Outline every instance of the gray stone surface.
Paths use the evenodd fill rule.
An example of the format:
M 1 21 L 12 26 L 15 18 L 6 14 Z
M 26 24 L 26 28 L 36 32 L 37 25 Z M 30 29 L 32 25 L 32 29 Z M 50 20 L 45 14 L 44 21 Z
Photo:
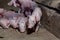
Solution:
M 59 39 L 49 32 L 45 29 L 44 28 L 40 28 L 40 30 L 39 31 L 34 33 L 30 35 L 28 35 L 25 33 L 21 33 L 14 29 L 10 28 L 11 29 L 0 29 L 0 36 L 4 37 L 5 38 L 0 38 L 0 40 L 59 40 Z

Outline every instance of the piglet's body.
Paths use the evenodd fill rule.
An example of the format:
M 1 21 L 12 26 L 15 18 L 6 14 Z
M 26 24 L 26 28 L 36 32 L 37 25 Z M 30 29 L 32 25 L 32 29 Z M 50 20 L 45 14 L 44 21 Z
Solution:
M 10 18 L 9 17 L 10 23 L 13 27 L 14 28 L 18 28 L 18 18 L 20 17 L 19 14 L 14 14 L 12 18 Z
M 18 24 L 17 19 L 16 19 L 12 18 L 14 19 L 9 19 L 10 23 L 10 25 L 14 26 L 13 27 L 13 28 L 17 28 L 18 26 Z
M 9 19 L 10 25 L 14 26 L 13 27 L 13 28 L 17 28 L 18 26 L 18 21 L 17 23 L 18 17 L 19 16 L 21 15 L 17 13 L 16 13 L 13 11 L 7 11 L 3 14 L 4 16 L 4 17 Z
M 6 17 L 11 18 L 15 15 L 13 14 L 17 14 L 15 12 L 11 11 L 6 11 L 6 13 L 5 11 L 3 15 Z
M 35 21 L 40 21 L 42 14 L 42 12 L 40 8 L 38 7 L 36 7 L 32 14 L 35 18 L 37 20 Z

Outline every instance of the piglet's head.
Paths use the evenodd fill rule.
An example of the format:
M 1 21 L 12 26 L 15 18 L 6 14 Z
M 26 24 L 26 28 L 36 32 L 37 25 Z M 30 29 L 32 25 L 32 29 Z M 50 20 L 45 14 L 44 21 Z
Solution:
M 19 24 L 19 28 L 20 32 L 25 32 L 26 28 L 26 26 L 27 18 L 20 18 Z
M 35 17 L 31 16 L 29 17 L 28 28 L 30 28 L 34 27 L 34 26 L 36 22 Z

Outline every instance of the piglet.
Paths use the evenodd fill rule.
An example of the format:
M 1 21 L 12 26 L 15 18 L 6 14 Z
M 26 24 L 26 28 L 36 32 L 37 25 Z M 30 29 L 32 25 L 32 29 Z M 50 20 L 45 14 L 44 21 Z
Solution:
M 30 28 L 30 29 L 34 27 L 34 25 L 38 22 L 39 24 L 42 14 L 41 9 L 38 7 L 36 7 L 33 12 L 31 16 L 29 16 L 29 21 L 28 28 Z M 38 25 L 36 30 L 37 32 L 38 30 Z
M 25 32 L 26 30 L 27 18 L 25 17 L 20 17 L 19 20 L 18 25 L 19 23 L 19 28 L 20 32 Z

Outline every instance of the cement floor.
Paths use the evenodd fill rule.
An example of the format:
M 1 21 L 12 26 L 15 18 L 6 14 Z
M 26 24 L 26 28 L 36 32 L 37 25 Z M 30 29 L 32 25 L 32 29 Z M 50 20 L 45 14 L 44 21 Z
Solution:
M 29 35 L 28 35 L 25 33 L 21 33 L 14 29 L 10 28 L 11 29 L 0 29 L 0 36 L 5 38 L 0 38 L 0 40 L 60 40 L 60 39 L 59 39 L 49 32 L 45 29 L 43 28 L 39 28 L 41 29 L 37 32 L 33 33 Z

